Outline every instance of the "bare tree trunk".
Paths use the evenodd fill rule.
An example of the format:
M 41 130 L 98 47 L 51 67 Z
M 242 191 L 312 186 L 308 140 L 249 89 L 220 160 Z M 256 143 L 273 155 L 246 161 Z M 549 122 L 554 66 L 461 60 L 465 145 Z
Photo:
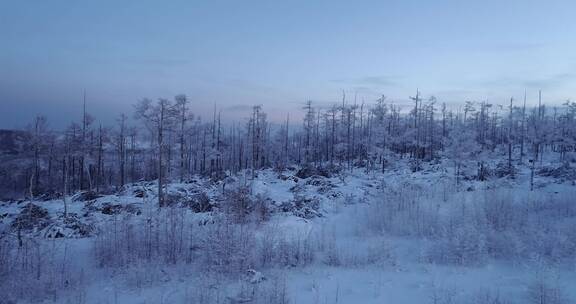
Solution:
M 67 218 L 68 216 L 68 206 L 67 202 L 68 188 L 68 166 L 66 158 L 66 156 L 63 161 L 63 167 L 64 167 L 63 171 L 64 177 L 63 193 L 64 213 L 64 217 Z
M 100 124 L 99 129 L 98 149 L 97 162 L 96 186 L 98 192 L 99 190 L 102 182 L 103 170 L 103 143 L 102 124 L 101 126 Z
M 121 114 L 118 120 L 119 125 L 119 129 L 117 145 L 118 156 L 119 166 L 119 186 L 120 188 L 124 186 L 126 181 L 125 174 L 126 170 L 125 166 L 126 160 L 126 123 L 127 115 Z
M 513 98 L 511 98 L 510 101 L 509 123 L 508 138 L 508 167 L 510 171 L 512 167 L 512 128 L 513 124 L 512 122 L 513 116 L 512 118 L 513 102 Z
M 520 156 L 520 163 L 522 163 L 524 154 L 525 131 L 525 121 L 526 101 L 526 92 L 525 90 L 524 96 L 522 113 L 521 132 L 521 137 Z
M 287 115 L 286 124 L 286 131 L 284 143 L 284 164 L 285 166 L 288 165 L 289 158 L 288 153 L 289 132 L 289 114 Z
M 160 108 L 160 117 L 158 131 L 158 203 L 159 207 L 163 207 L 163 201 L 164 203 L 163 196 L 163 145 L 164 135 L 163 133 L 164 129 L 164 125 L 165 105 L 161 103 Z

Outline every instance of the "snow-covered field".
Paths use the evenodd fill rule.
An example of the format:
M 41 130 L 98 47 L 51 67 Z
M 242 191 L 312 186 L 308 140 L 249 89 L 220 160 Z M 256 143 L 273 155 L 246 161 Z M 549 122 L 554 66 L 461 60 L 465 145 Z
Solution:
M 573 303 L 576 299 L 576 255 L 576 207 L 573 181 L 537 174 L 534 191 L 530 191 L 530 169 L 523 166 L 514 177 L 493 177 L 486 181 L 466 180 L 457 188 L 452 167 L 445 163 L 426 164 L 420 172 L 410 172 L 408 164 L 400 161 L 384 173 L 366 171 L 362 168 L 321 176 L 313 174 L 300 178 L 295 168 L 281 172 L 261 170 L 254 179 L 249 172 L 228 179 L 226 184 L 198 178 L 186 183 L 170 183 L 167 188 L 169 207 L 157 208 L 153 183 L 132 184 L 117 194 L 94 196 L 77 194 L 69 198 L 66 217 L 62 200 L 34 201 L 35 208 L 26 201 L 0 203 L 0 227 L 5 233 L 0 244 L 0 303 L 373 303 Z

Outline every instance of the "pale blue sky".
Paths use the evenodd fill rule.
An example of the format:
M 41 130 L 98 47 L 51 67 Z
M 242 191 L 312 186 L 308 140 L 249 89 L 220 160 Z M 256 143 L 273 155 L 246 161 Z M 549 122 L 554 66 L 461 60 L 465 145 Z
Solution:
M 576 1 L 320 1 L 51 1 L 0 0 L 0 128 L 22 126 L 37 113 L 45 113 L 53 126 L 59 127 L 79 117 L 83 88 L 88 92 L 89 110 L 105 122 L 111 122 L 119 112 L 130 112 L 132 104 L 142 97 L 169 97 L 185 92 L 191 99 L 197 112 L 204 115 L 210 112 L 215 101 L 227 116 L 240 118 L 246 105 L 262 104 L 272 118 L 284 117 L 288 111 L 295 116 L 305 100 L 310 99 L 320 104 L 339 100 L 343 88 L 352 99 L 355 92 L 369 103 L 382 93 L 401 103 L 418 88 L 426 95 L 436 95 L 441 102 L 455 103 L 470 99 L 504 104 L 511 95 L 520 98 L 526 88 L 532 102 L 541 87 L 546 103 L 557 103 L 576 96 Z

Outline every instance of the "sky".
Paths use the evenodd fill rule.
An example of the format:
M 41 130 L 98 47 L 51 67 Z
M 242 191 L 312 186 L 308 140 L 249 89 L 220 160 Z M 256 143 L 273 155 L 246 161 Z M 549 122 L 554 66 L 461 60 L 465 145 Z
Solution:
M 418 88 L 424 96 L 436 96 L 439 101 L 456 106 L 468 99 L 506 105 L 511 96 L 520 101 L 526 90 L 529 104 L 536 101 L 539 89 L 543 90 L 543 101 L 548 104 L 559 104 L 568 99 L 576 100 L 576 1 L 487 0 L 483 1 L 448 0 L 360 1 L 218 1 L 164 1 L 0 0 L 0 128 L 23 127 L 37 114 L 47 115 L 51 126 L 62 127 L 81 118 L 83 92 L 86 91 L 88 109 L 100 122 L 110 123 L 121 113 L 131 113 L 135 103 L 142 98 L 170 98 L 182 92 L 188 96 L 196 113 L 208 118 L 216 105 L 224 117 L 241 120 L 252 105 L 261 104 L 272 120 L 283 120 L 287 114 L 297 118 L 305 101 L 310 100 L 320 108 L 341 101 L 344 90 L 348 102 L 371 103 L 383 94 L 398 104 L 407 104 Z

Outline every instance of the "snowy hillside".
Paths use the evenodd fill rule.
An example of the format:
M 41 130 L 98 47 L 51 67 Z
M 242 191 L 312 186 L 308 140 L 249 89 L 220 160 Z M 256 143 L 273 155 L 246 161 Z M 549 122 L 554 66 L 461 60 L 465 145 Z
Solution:
M 573 183 L 543 172 L 535 177 L 535 190 L 530 192 L 530 168 L 521 168 L 514 177 L 494 177 L 485 181 L 467 180 L 455 190 L 454 173 L 443 163 L 425 164 L 421 171 L 411 172 L 409 162 L 399 161 L 386 172 L 367 172 L 362 168 L 336 172 L 312 169 L 260 170 L 253 176 L 248 170 L 218 181 L 194 177 L 185 183 L 170 183 L 165 187 L 166 206 L 158 209 L 154 184 L 145 182 L 127 185 L 118 193 L 105 195 L 81 191 L 67 198 L 66 211 L 62 199 L 39 201 L 5 201 L 0 206 L 2 236 L 0 251 L 3 302 L 88 303 L 569 303 L 574 302 L 576 233 L 576 205 L 573 198 L 576 193 Z

